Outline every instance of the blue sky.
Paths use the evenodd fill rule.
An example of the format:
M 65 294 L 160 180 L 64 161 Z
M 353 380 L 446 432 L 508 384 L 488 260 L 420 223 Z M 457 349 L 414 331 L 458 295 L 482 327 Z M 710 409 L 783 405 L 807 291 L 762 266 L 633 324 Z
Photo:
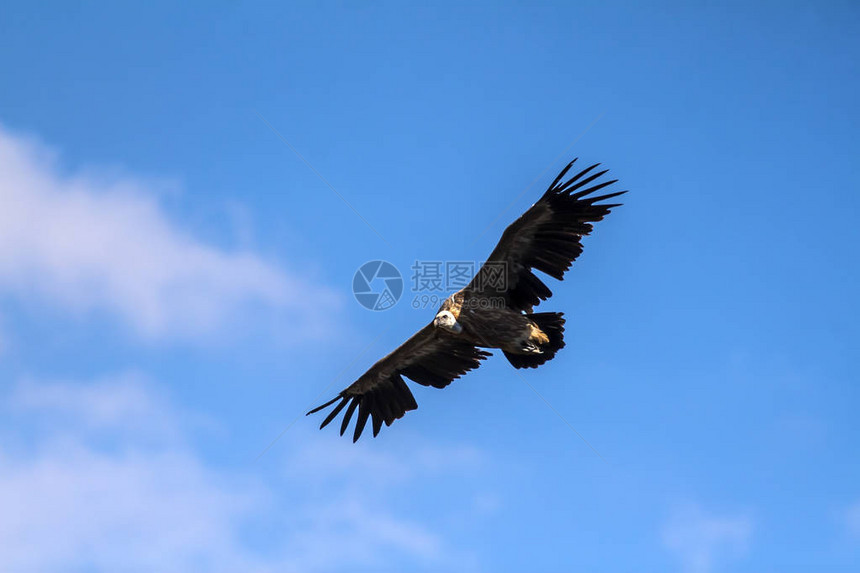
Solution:
M 642 571 L 850 571 L 860 559 L 860 504 L 857 263 L 860 10 L 850 2 L 711 5 L 518 3 L 350 6 L 346 4 L 129 6 L 22 3 L 0 11 L 0 569 L 7 571 Z M 387 312 L 367 312 L 351 296 L 352 275 L 366 260 L 387 259 L 408 275 L 414 260 L 483 260 L 508 223 L 533 202 L 566 161 L 602 162 L 630 193 L 585 242 L 585 252 L 543 308 L 568 315 L 567 346 L 550 364 L 518 376 L 499 355 L 443 391 L 416 387 L 419 410 L 355 445 L 300 414 L 346 385 L 433 316 L 410 307 L 408 296 Z

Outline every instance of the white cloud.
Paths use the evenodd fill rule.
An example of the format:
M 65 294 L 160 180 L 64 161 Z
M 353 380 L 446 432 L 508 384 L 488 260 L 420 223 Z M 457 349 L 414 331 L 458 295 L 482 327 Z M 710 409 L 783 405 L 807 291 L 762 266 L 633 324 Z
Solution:
M 61 571 L 83 569 L 138 571 L 213 571 L 262 570 L 261 562 L 242 548 L 236 536 L 234 522 L 247 516 L 262 500 L 259 489 L 251 487 L 232 489 L 219 483 L 218 476 L 192 456 L 185 452 L 129 453 L 118 456 L 105 455 L 78 443 L 67 441 L 42 450 L 34 459 L 24 460 L 3 454 L 0 472 L 0 506 L 4 507 L 0 521 L 0 543 L 5 549 L 0 555 L 0 569 L 7 571 Z
M 124 373 L 85 383 L 70 381 L 57 381 L 45 382 L 25 379 L 18 383 L 8 399 L 8 406 L 12 415 L 23 412 L 29 422 L 45 422 L 54 433 L 60 428 L 70 426 L 74 432 L 91 436 L 104 432 L 120 439 L 130 439 L 139 444 L 142 440 L 181 440 L 184 431 L 193 427 L 210 427 L 214 425 L 211 421 L 187 412 L 178 414 L 168 400 L 154 390 L 153 383 L 144 376 L 137 373 Z
M 249 571 L 326 571 L 386 564 L 397 558 L 414 569 L 450 568 L 462 558 L 439 531 L 400 513 L 390 503 L 391 496 L 406 496 L 422 477 L 433 479 L 456 468 L 458 473 L 481 466 L 483 457 L 469 448 L 418 447 L 393 455 L 341 456 L 346 445 L 317 435 L 281 445 L 267 456 L 280 455 L 288 471 L 279 473 L 276 484 L 265 483 L 262 477 L 215 468 L 204 461 L 190 445 L 185 411 L 178 411 L 154 384 L 137 375 L 125 375 L 92 383 L 26 381 L 13 386 L 0 403 L 0 509 L 0 571 L 120 570 L 125 571 Z M 272 541 L 267 548 L 248 542 L 247 527 L 263 528 Z M 379 478 L 395 465 L 400 469 L 388 480 Z M 466 500 L 476 492 L 463 492 Z
M 313 309 L 324 309 L 337 301 L 330 291 L 291 275 L 249 251 L 229 252 L 201 242 L 171 222 L 160 207 L 151 184 L 132 177 L 97 177 L 81 173 L 69 175 L 58 170 L 52 153 L 34 141 L 10 133 L 0 128 L 0 291 L 28 298 L 33 297 L 77 314 L 103 310 L 123 318 L 138 334 L 150 338 L 179 336 L 198 337 L 224 328 L 241 317 L 251 304 L 281 311 L 298 320 L 305 334 L 318 317 Z M 314 304 L 308 304 L 306 292 L 314 292 Z
M 745 550 L 751 536 L 753 527 L 751 519 L 747 515 L 719 516 L 705 513 L 698 505 L 691 504 L 677 509 L 663 528 L 662 536 L 665 546 L 676 555 L 685 573 L 707 573 L 713 570 L 715 565 L 725 557 L 737 556 Z
M 18 384 L 4 401 L 4 419 L 12 418 L 16 432 L 10 427 L 0 428 L 0 483 L 0 571 L 60 571 L 83 569 L 137 571 L 265 571 L 262 561 L 242 547 L 236 534 L 236 522 L 246 518 L 264 503 L 268 492 L 259 484 L 226 479 L 205 465 L 184 443 L 179 432 L 179 416 L 164 397 L 153 392 L 151 384 L 138 375 L 124 375 L 90 385 L 72 382 L 39 383 L 31 380 Z M 36 434 L 32 444 L 18 435 L 23 427 Z M 105 449 L 101 441 L 118 437 L 119 443 Z
M 451 547 L 443 536 L 414 518 L 396 515 L 384 510 L 390 499 L 403 493 L 422 491 L 422 479 L 432 480 L 456 470 L 464 494 L 449 517 L 457 514 L 479 494 L 468 490 L 466 478 L 486 467 L 488 462 L 482 453 L 466 445 L 443 447 L 425 444 L 412 445 L 394 455 L 380 452 L 378 442 L 358 443 L 315 434 L 310 436 L 295 436 L 291 441 L 303 444 L 291 452 L 285 464 L 285 476 L 293 483 L 315 484 L 303 494 L 299 512 L 306 516 L 300 534 L 293 539 L 296 557 L 293 563 L 301 570 L 340 570 L 346 564 L 385 565 L 387 556 L 397 552 L 416 558 L 412 571 L 419 562 L 428 570 L 468 570 L 473 557 Z M 266 455 L 277 455 L 276 449 Z

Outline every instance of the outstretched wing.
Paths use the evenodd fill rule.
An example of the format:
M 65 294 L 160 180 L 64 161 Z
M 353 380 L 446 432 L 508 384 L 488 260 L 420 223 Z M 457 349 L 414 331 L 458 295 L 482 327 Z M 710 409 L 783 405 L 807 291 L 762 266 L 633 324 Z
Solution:
M 602 220 L 612 208 L 621 205 L 597 203 L 626 193 L 622 191 L 593 197 L 588 196 L 618 181 L 594 182 L 609 170 L 605 170 L 590 174 L 599 164 L 592 165 L 563 182 L 564 177 L 577 160 L 573 159 L 559 174 L 542 197 L 536 203 L 505 230 L 495 249 L 465 290 L 468 297 L 504 297 L 507 308 L 530 312 L 532 308 L 551 296 L 552 292 L 532 271 L 539 270 L 559 280 L 563 280 L 563 275 L 582 251 L 581 237 L 592 232 L 592 223 Z
M 431 323 L 419 331 L 391 353 L 380 360 L 355 382 L 341 392 L 333 399 L 310 411 L 308 416 L 338 402 L 319 427 L 324 428 L 346 407 L 340 430 L 341 436 L 345 432 L 354 413 L 358 408 L 358 415 L 352 440 L 357 442 L 370 416 L 372 420 L 374 438 L 378 434 L 383 422 L 388 425 L 409 411 L 417 408 L 417 404 L 403 377 L 404 376 L 422 385 L 443 388 L 463 374 L 479 366 L 481 361 L 491 354 L 435 328 Z

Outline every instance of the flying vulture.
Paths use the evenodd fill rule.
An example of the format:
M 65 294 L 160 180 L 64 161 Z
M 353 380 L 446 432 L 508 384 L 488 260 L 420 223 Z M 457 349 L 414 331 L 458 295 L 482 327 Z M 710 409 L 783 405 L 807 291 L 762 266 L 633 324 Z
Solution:
M 593 165 L 564 180 L 575 159 L 563 169 L 540 199 L 506 229 L 494 250 L 468 285 L 445 300 L 432 321 L 392 352 L 377 362 L 365 373 L 331 400 L 307 413 L 312 414 L 337 403 L 321 424 L 322 429 L 345 409 L 340 428 L 341 436 L 358 410 L 352 441 L 357 441 L 370 418 L 375 437 L 384 423 L 389 425 L 408 411 L 416 409 L 417 404 L 403 376 L 421 385 L 443 388 L 467 372 L 478 367 L 491 354 L 483 348 L 500 349 L 514 368 L 535 368 L 552 359 L 563 346 L 564 320 L 561 312 L 533 312 L 533 308 L 551 296 L 552 292 L 533 271 L 538 270 L 560 281 L 582 250 L 581 238 L 592 231 L 592 223 L 602 220 L 617 204 L 600 203 L 626 192 L 614 192 L 597 196 L 591 195 L 618 180 L 598 181 L 608 170 L 592 172 L 599 164 Z

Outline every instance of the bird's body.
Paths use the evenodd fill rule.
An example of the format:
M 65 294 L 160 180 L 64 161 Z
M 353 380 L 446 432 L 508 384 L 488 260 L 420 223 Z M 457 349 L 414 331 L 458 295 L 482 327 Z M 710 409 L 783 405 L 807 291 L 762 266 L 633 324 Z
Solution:
M 587 186 L 607 171 L 590 174 L 596 164 L 561 182 L 575 160 L 559 174 L 539 201 L 507 228 L 487 261 L 468 285 L 445 300 L 432 321 L 391 353 L 380 360 L 335 398 L 308 413 L 313 413 L 339 402 L 320 425 L 322 429 L 346 408 L 340 431 L 345 432 L 354 413 L 359 410 L 352 440 L 357 440 L 368 420 L 372 419 L 374 437 L 384 423 L 389 425 L 408 411 L 418 408 L 404 376 L 422 385 L 443 388 L 491 355 L 483 349 L 500 349 L 514 368 L 535 368 L 552 359 L 564 345 L 564 317 L 558 312 L 533 312 L 533 308 L 551 296 L 552 292 L 532 271 L 538 270 L 560 280 L 582 250 L 581 237 L 590 233 L 593 223 L 602 219 L 616 204 L 602 204 L 597 202 L 620 195 L 624 191 L 593 197 L 588 195 L 615 182 L 609 181 Z
M 464 288 L 445 300 L 437 313 L 437 317 L 444 313 L 450 313 L 461 329 L 455 329 L 441 325 L 439 320 L 433 320 L 437 330 L 444 330 L 454 337 L 467 341 L 477 347 L 497 349 L 516 355 L 540 354 L 550 342 L 550 338 L 541 328 L 532 315 L 508 307 L 503 299 L 470 297 Z

